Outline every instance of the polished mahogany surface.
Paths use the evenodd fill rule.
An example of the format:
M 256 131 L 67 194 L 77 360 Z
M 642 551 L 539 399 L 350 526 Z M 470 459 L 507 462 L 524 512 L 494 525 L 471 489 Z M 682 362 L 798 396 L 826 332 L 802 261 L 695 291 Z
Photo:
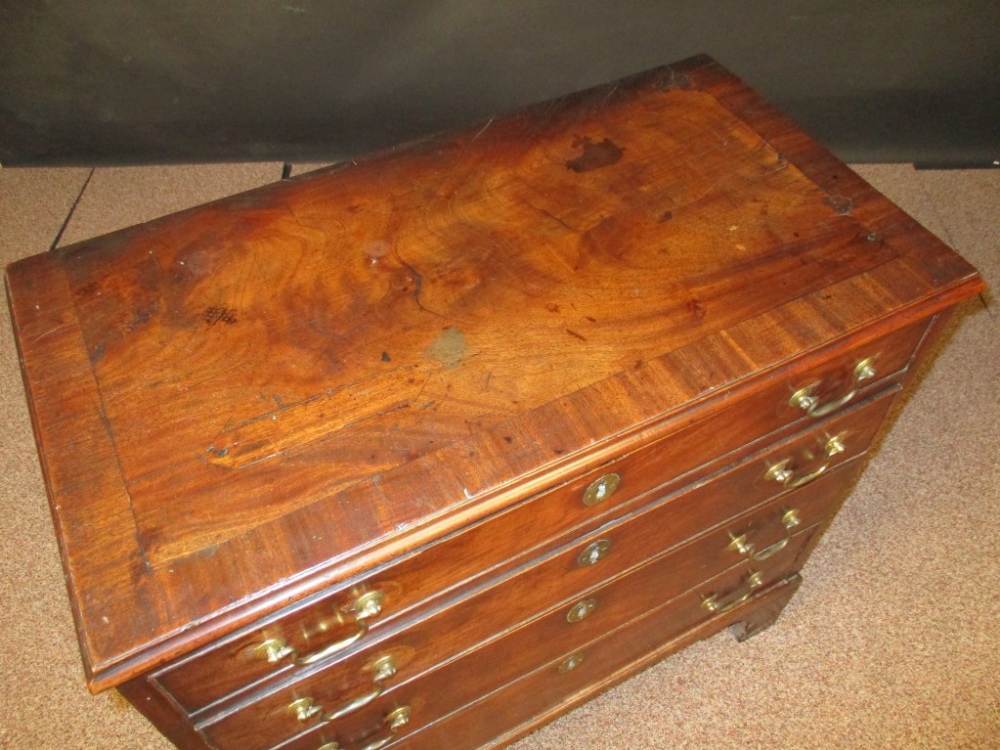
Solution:
M 754 450 L 755 441 L 805 428 L 810 419 L 788 401 L 796 388 L 813 383 L 824 400 L 850 389 L 857 351 L 876 356 L 879 388 L 888 388 L 926 339 L 929 320 L 982 287 L 974 270 L 713 61 L 700 57 L 482 123 L 12 264 L 7 283 L 37 437 L 90 684 L 95 690 L 123 684 L 195 653 L 193 670 L 217 642 L 235 643 L 254 622 L 279 622 L 328 595 L 348 597 L 382 575 L 427 584 L 390 590 L 379 628 L 401 610 L 462 586 L 584 526 L 615 507 L 610 503 L 558 526 L 555 509 L 569 486 L 573 504 L 608 464 L 673 444 L 685 466 L 639 458 L 638 479 L 619 496 L 631 500 L 658 486 L 693 481 Z M 517 540 L 518 525 L 531 526 L 526 507 L 554 520 L 521 548 L 470 544 L 477 535 Z M 192 689 L 192 711 L 220 696 Z

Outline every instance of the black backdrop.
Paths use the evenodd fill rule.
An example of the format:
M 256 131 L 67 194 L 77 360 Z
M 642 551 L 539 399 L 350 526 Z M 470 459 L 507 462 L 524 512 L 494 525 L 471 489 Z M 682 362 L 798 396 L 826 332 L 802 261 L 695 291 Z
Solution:
M 862 161 L 915 161 L 930 165 L 990 165 L 1000 157 L 1000 5 L 996 0 L 608 0 L 397 0 L 91 0 L 0 0 L 0 161 L 3 165 L 146 163 L 236 160 L 333 161 L 445 128 L 467 124 L 520 105 L 569 92 L 701 52 L 710 53 L 784 109 L 844 159 Z

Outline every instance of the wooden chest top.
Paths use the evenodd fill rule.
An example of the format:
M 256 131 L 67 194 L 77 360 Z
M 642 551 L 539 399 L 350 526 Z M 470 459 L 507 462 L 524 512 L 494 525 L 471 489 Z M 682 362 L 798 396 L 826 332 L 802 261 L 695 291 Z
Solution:
M 91 687 L 104 688 L 321 587 L 399 556 L 600 462 L 651 424 L 688 419 L 689 408 L 787 360 L 892 315 L 912 319 L 944 307 L 980 284 L 973 270 L 714 62 L 702 57 L 333 168 L 277 184 L 13 264 L 6 280 L 38 439 Z

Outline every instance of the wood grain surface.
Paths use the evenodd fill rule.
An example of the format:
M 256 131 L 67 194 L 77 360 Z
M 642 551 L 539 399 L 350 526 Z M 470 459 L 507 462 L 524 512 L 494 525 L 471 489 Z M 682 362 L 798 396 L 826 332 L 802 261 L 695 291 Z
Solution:
M 92 689 L 122 682 L 330 584 L 347 585 L 360 574 L 684 426 L 684 410 L 704 402 L 704 416 L 723 407 L 722 390 L 763 388 L 768 372 L 795 356 L 840 341 L 864 342 L 925 318 L 982 288 L 974 270 L 711 60 L 699 58 L 298 179 L 287 181 L 14 264 L 6 275 L 31 408 Z

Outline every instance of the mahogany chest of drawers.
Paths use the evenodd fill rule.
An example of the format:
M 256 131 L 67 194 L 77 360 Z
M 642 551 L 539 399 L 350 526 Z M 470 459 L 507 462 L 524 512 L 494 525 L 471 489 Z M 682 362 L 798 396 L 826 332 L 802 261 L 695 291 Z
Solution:
M 743 639 L 772 623 L 799 583 L 798 572 L 854 480 L 892 404 L 955 304 L 983 286 L 974 270 L 716 63 L 702 56 L 542 105 L 15 263 L 6 277 L 31 411 L 90 688 L 117 688 L 180 748 L 230 750 L 469 750 L 503 745 L 674 650 L 730 626 Z

